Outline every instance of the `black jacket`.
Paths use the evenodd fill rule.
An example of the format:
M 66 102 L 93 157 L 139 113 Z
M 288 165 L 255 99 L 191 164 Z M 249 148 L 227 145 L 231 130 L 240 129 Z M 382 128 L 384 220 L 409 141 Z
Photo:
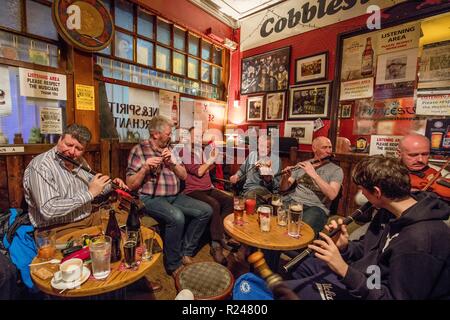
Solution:
M 445 299 L 450 297 L 450 229 L 443 221 L 449 217 L 450 207 L 433 194 L 427 193 L 419 193 L 413 196 L 419 202 L 405 212 L 398 220 L 386 210 L 379 210 L 370 225 L 366 234 L 361 240 L 350 242 L 348 248 L 343 254 L 344 259 L 349 263 L 349 269 L 342 281 L 348 289 L 351 295 L 363 299 Z M 376 285 L 377 269 L 380 276 L 379 286 Z

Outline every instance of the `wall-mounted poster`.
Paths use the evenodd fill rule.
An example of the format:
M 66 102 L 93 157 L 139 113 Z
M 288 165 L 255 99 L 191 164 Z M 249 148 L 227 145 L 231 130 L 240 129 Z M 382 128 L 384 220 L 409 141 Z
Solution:
M 285 96 L 286 96 L 285 92 L 277 92 L 273 93 L 268 93 L 266 96 L 266 105 L 265 120 L 271 121 L 284 120 L 285 100 L 286 100 Z
M 396 136 L 376 135 L 372 135 L 370 141 L 371 141 L 370 146 L 369 152 L 369 156 L 381 154 L 390 157 L 396 157 L 397 148 L 402 136 Z
M 295 72 L 295 83 L 301 83 L 327 79 L 326 78 L 327 76 L 328 58 L 328 52 L 323 52 L 312 56 L 304 57 L 296 59 Z
M 94 90 L 94 86 L 91 86 L 76 84 L 76 109 L 81 110 L 95 110 Z
M 357 36 L 346 39 L 343 42 L 343 52 L 341 72 L 341 81 L 347 81 L 356 80 L 364 78 L 373 77 L 376 67 L 376 58 L 377 38 L 374 33 L 370 33 L 363 35 Z
M 373 97 L 374 78 L 372 77 L 370 78 L 360 79 L 351 81 L 341 82 L 340 100 L 351 100 L 369 98 Z
M 429 139 L 431 143 L 431 154 L 441 154 L 450 155 L 450 119 L 428 119 L 427 122 L 425 134 Z
M 40 107 L 39 112 L 40 110 L 40 134 L 62 134 L 62 108 L 44 107 Z
M 284 137 L 292 137 L 297 139 L 299 144 L 312 144 L 312 139 L 314 128 L 314 121 L 286 121 L 285 124 Z
M 262 96 L 251 96 L 247 98 L 247 121 L 262 121 L 263 119 L 263 107 L 264 95 L 260 95 Z
M 241 94 L 247 94 L 260 92 L 288 90 L 289 78 L 290 47 L 286 47 L 277 50 L 242 59 L 241 86 Z
M 21 96 L 50 99 L 59 100 L 66 100 L 67 95 L 66 84 L 66 77 L 65 75 L 41 71 L 23 68 L 19 68 L 19 72 L 20 92 Z
M 308 86 L 299 86 L 290 88 L 290 92 L 289 119 L 302 119 L 309 118 L 328 117 L 330 86 L 330 82 L 326 83 L 312 84 Z
M 159 90 L 159 110 L 160 114 L 166 117 L 172 121 L 175 125 L 179 125 L 179 114 L 180 110 L 179 105 L 179 93 L 177 93 L 170 91 L 163 90 Z
M 4 66 L 0 66 L 0 116 L 5 116 L 10 115 L 12 111 L 11 94 L 10 85 L 10 81 L 8 67 Z
M 421 115 L 450 116 L 450 94 L 444 95 L 418 95 L 416 105 L 416 114 Z
M 399 25 L 391 28 L 381 30 L 377 33 L 378 37 L 378 47 L 377 54 L 383 54 L 388 53 L 396 51 L 409 49 L 418 47 L 421 31 L 420 22 L 416 22 L 412 23 Z
M 425 45 L 424 45 L 420 63 L 420 70 L 418 88 L 441 88 L 450 87 L 450 40 L 441 42 Z

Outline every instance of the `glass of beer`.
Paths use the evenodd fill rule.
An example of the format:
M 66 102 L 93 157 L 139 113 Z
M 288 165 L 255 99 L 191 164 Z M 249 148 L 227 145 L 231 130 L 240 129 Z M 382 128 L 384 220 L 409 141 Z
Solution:
M 273 207 L 273 215 L 276 216 L 277 216 L 278 212 L 282 205 L 282 203 L 281 196 L 279 194 L 275 193 L 272 196 L 271 203 Z
M 431 148 L 434 149 L 439 149 L 440 147 L 443 135 L 443 132 L 432 132 L 431 135 Z
M 38 251 L 38 256 L 41 260 L 46 261 L 47 261 L 55 257 L 56 250 L 55 239 L 55 232 L 51 231 L 43 231 L 38 233 L 37 233 L 35 238 Z
M 243 225 L 244 223 L 243 218 L 245 206 L 245 199 L 242 197 L 234 197 L 234 223 L 237 225 Z
M 288 235 L 295 238 L 299 238 L 300 236 L 300 228 L 303 215 L 303 205 L 300 203 L 293 203 L 289 205 L 288 220 Z
M 270 227 L 272 211 L 272 207 L 267 205 L 261 205 L 263 206 L 259 206 L 257 210 L 259 219 L 260 229 L 263 232 L 268 232 L 270 231 Z

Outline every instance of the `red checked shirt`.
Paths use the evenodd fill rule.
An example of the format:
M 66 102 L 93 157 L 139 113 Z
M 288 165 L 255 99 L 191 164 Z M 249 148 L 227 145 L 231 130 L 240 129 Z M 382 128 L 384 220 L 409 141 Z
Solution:
M 135 146 L 131 149 L 128 159 L 128 164 L 126 172 L 126 176 L 132 176 L 138 172 L 148 158 L 156 157 L 160 157 L 161 153 L 153 150 L 150 144 L 147 142 Z M 179 193 L 180 183 L 178 178 L 173 171 L 164 165 L 163 165 L 154 196 L 172 196 Z M 155 187 L 157 176 L 158 175 L 151 171 L 146 175 L 142 186 L 139 190 L 140 193 L 152 196 Z

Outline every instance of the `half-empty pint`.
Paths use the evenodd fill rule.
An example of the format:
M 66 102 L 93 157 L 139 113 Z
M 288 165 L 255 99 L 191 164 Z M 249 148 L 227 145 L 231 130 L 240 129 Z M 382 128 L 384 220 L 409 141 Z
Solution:
M 300 227 L 302 219 L 303 209 L 303 205 L 299 203 L 295 203 L 290 205 L 289 209 L 288 220 L 288 235 L 292 237 L 298 238 L 300 235 Z
M 268 206 L 260 206 L 257 211 L 258 211 L 259 220 L 260 224 L 260 229 L 262 232 L 266 232 L 270 231 L 270 221 L 272 208 Z

